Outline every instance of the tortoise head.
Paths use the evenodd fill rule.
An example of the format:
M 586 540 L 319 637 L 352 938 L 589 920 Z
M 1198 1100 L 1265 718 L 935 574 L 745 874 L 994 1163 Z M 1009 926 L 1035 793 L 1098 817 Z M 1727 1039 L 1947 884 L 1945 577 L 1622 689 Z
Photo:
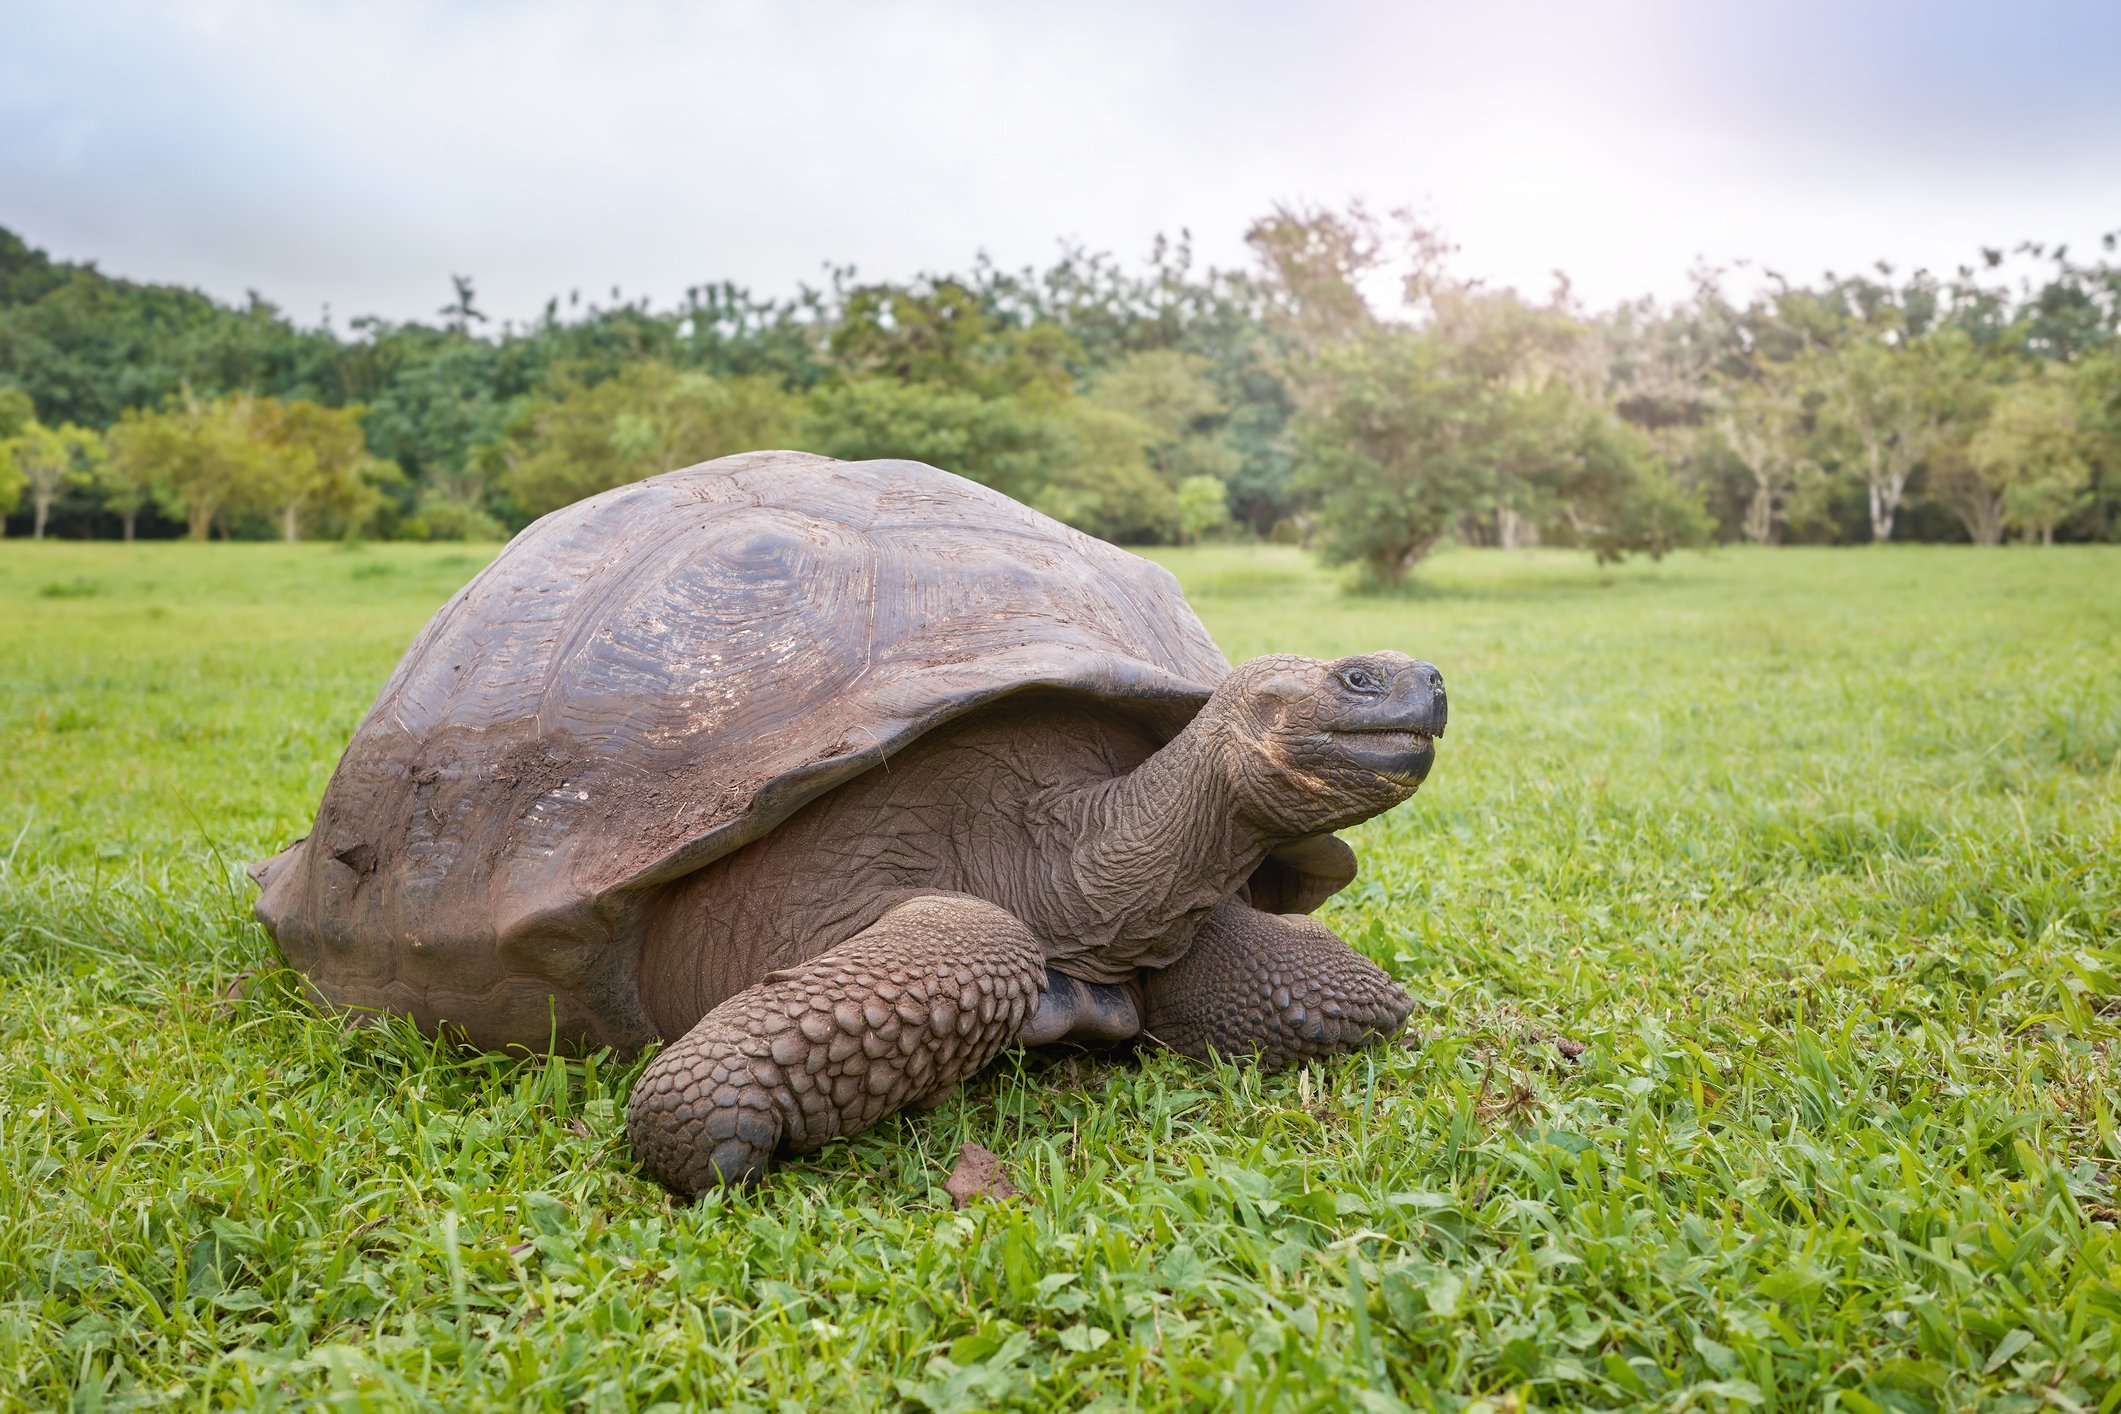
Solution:
M 1272 655 L 1243 662 L 1216 690 L 1205 713 L 1215 714 L 1223 766 L 1232 775 L 1242 809 L 1254 824 L 1270 832 L 1297 836 L 1348 827 L 1410 798 L 1428 774 L 1448 714 L 1442 676 L 1434 666 L 1394 651 L 1379 651 L 1329 662 L 1293 655 Z

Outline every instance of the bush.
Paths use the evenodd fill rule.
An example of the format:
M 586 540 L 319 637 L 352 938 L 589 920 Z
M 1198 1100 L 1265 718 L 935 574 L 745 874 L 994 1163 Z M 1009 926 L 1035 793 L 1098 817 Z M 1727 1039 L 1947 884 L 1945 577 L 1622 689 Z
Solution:
M 498 519 L 476 505 L 455 500 L 430 492 L 422 497 L 413 514 L 397 525 L 397 538 L 406 540 L 499 542 L 509 539 L 507 530 Z
M 1228 488 L 1220 478 L 1208 475 L 1188 476 L 1179 483 L 1176 494 L 1179 516 L 1181 541 L 1187 543 L 1223 535 L 1235 528 L 1230 514 Z

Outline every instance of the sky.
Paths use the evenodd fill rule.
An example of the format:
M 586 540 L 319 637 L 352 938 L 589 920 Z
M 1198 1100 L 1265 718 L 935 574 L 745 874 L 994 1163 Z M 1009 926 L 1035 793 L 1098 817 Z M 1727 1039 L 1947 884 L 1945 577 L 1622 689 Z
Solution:
M 234 300 L 255 289 L 305 324 L 363 314 L 430 320 L 465 273 L 495 319 L 533 317 L 551 295 L 675 302 L 689 285 L 726 279 L 778 296 L 842 263 L 880 280 L 966 268 L 981 251 L 1006 268 L 1051 261 L 1065 240 L 1137 261 L 1157 234 L 1189 230 L 1203 260 L 1242 264 L 1244 228 L 1279 202 L 1418 208 L 1457 244 L 1462 272 L 1544 294 L 1562 269 L 1586 304 L 1684 294 L 1692 266 L 1748 261 L 1798 279 L 1890 261 L 1949 272 L 1987 246 L 2033 239 L 2089 244 L 2121 223 L 2121 3 L 1609 0 L 1425 3 L 871 0 L 864 4 L 295 0 L 0 0 L 0 222 L 53 255 Z

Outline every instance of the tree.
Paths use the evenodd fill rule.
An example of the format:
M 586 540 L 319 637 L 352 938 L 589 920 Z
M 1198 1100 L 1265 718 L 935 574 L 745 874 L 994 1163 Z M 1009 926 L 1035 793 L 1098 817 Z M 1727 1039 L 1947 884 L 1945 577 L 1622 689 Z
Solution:
M 1144 266 L 1068 246 L 1046 269 L 1004 270 L 981 258 L 965 273 L 862 284 L 847 267 L 785 299 L 760 298 L 727 283 L 695 286 L 673 307 L 562 296 L 525 325 L 488 320 L 466 276 L 430 322 L 297 326 L 262 296 L 231 304 L 53 259 L 0 229 L 0 400 L 45 423 L 109 430 L 127 409 L 173 408 L 184 400 L 356 406 L 372 469 L 353 480 L 355 510 L 265 485 L 298 469 L 276 460 L 208 518 L 225 532 L 267 519 L 306 537 L 362 521 L 407 534 L 495 536 L 536 508 L 652 469 L 659 414 L 596 432 L 588 452 L 559 406 L 621 377 L 751 378 L 786 407 L 788 432 L 757 434 L 857 455 L 911 454 L 955 468 L 1111 536 L 1160 539 L 1186 534 L 1175 491 L 1191 477 L 1216 476 L 1239 523 L 1259 535 L 1284 522 L 1322 528 L 1318 468 L 1297 469 L 1299 417 L 1316 433 L 1338 396 L 1324 350 L 1404 332 L 1434 339 L 1458 430 L 1492 437 L 1493 481 L 1448 527 L 1476 543 L 1630 537 L 1673 486 L 1699 491 L 1731 538 L 1936 538 L 1954 512 L 1977 540 L 2004 534 L 2002 494 L 1967 459 L 1988 400 L 2036 366 L 2071 369 L 2093 490 L 2044 532 L 2032 482 L 2014 494 L 2035 535 L 2115 539 L 2121 525 L 2121 232 L 2092 255 L 2033 245 L 1987 253 L 1949 280 L 1885 268 L 1797 283 L 1765 270 L 1752 300 L 1728 298 L 1718 269 L 1697 268 L 1692 293 L 1671 306 L 1638 300 L 1591 319 L 1561 289 L 1542 303 L 1454 277 L 1438 234 L 1404 215 L 1282 206 L 1248 228 L 1250 269 L 1198 269 L 1188 239 L 1160 240 Z M 88 497 L 65 491 L 48 508 L 46 534 L 96 526 L 73 512 L 98 502 L 131 526 L 147 492 L 114 462 Z M 1586 430 L 1582 408 L 1609 408 L 1655 444 L 1641 457 L 1616 453 Z M 1797 413 L 1727 404 L 1727 394 L 1759 384 L 1795 401 Z M 1564 505 L 1562 487 L 1625 500 Z M 21 500 L 21 476 L 9 470 L 0 499 Z
M 1565 286 L 1544 306 L 1452 278 L 1442 263 L 1448 248 L 1418 223 L 1399 217 L 1401 318 L 1383 318 L 1370 308 L 1362 289 L 1386 265 L 1386 229 L 1356 209 L 1345 215 L 1283 212 L 1254 228 L 1251 238 L 1273 286 L 1275 317 L 1292 351 L 1281 365 L 1297 410 L 1290 426 L 1297 451 L 1297 485 L 1314 501 L 1328 559 L 1359 563 L 1372 583 L 1393 584 L 1454 530 L 1485 540 L 1527 526 L 1593 549 L 1602 562 L 1638 548 L 1655 554 L 1705 538 L 1708 522 L 1696 496 L 1680 489 L 1641 431 L 1623 425 L 1604 405 L 1608 379 L 1603 348 L 1569 306 Z
M 1976 371 L 1971 369 L 1950 392 L 1954 415 L 1932 444 L 1924 465 L 1924 488 L 1927 501 L 1949 511 L 1963 525 L 1972 544 L 1979 546 L 2000 545 L 2005 526 L 2002 488 L 1973 458 L 1972 444 L 1994 412 L 1999 397 L 2015 374 L 2038 373 L 2037 365 L 2013 370 L 2005 359 L 1991 359 Z
M 1889 540 L 1912 475 L 1948 436 L 1953 412 L 1945 364 L 1958 350 L 1951 339 L 1935 336 L 1919 341 L 1858 338 L 1826 355 L 1814 355 L 1805 363 L 1821 396 L 1821 418 L 1830 437 L 1838 440 L 1865 483 L 1872 540 L 1878 544 Z
M 237 307 L 221 305 L 194 291 L 115 279 L 89 266 L 57 262 L 27 247 L 12 233 L 0 229 L 0 379 L 30 393 L 46 425 L 69 423 L 107 430 L 125 407 L 155 405 L 188 385 L 208 392 L 250 386 L 272 391 L 312 382 L 320 375 L 333 339 L 325 333 L 299 330 L 262 299 Z
M 1298 450 L 1297 485 L 1315 500 L 1328 560 L 1361 565 L 1369 582 L 1394 585 L 1465 517 L 1493 510 L 1499 500 L 1494 445 L 1506 430 L 1496 405 L 1444 357 L 1439 342 L 1410 329 L 1388 329 L 1318 349 L 1309 374 L 1332 393 L 1307 398 L 1291 427 Z
M 1155 429 L 1125 414 L 1074 396 L 986 396 L 931 384 L 902 384 L 884 378 L 865 378 L 816 390 L 799 428 L 799 445 L 822 454 L 850 459 L 901 458 L 924 461 L 992 487 L 1088 533 L 1119 542 L 1164 541 L 1177 536 L 1179 520 L 1176 496 L 1149 468 L 1144 449 L 1156 439 Z
M 1992 494 L 1999 524 L 2020 530 L 2026 540 L 2052 545 L 2055 525 L 2088 502 L 2092 475 L 2085 457 L 2076 397 L 2066 372 L 2056 371 L 2027 379 L 2004 390 L 1966 450 L 1969 463 Z
M 134 541 L 138 515 L 151 498 L 151 468 L 139 465 L 134 457 L 123 453 L 121 440 L 114 433 L 109 439 L 110 453 L 97 469 L 94 488 L 104 508 L 120 518 L 123 542 Z
M 34 417 L 34 405 L 28 395 L 17 388 L 0 386 L 0 445 L 16 436 Z M 11 461 L 0 461 L 0 523 L 19 506 L 25 479 Z M 0 525 L 0 533 L 4 533 L 4 525 Z
M 251 408 L 250 428 L 261 447 L 256 477 L 246 489 L 250 504 L 276 521 L 286 542 L 299 540 L 302 515 L 313 508 L 331 515 L 340 525 L 358 528 L 381 502 L 380 484 L 398 479 L 398 469 L 369 455 L 359 421 L 365 409 L 358 405 L 330 409 L 304 399 L 286 401 L 260 399 Z
M 1234 528 L 1229 506 L 1229 493 L 1225 483 L 1213 475 L 1194 475 L 1183 479 L 1178 485 L 1176 495 L 1181 543 L 1190 543 L 1224 534 Z
M 1015 397 L 984 398 L 975 393 L 934 384 L 904 384 L 888 378 L 862 378 L 816 389 L 797 428 L 797 444 L 807 450 L 844 459 L 903 458 L 928 462 L 1032 503 L 1048 481 L 1054 446 L 1049 412 Z
M 2113 539 L 2121 529 L 2121 347 L 2111 347 L 2072 364 L 2073 379 L 2079 395 L 2079 418 L 2084 437 L 2085 454 L 2094 471 L 2094 507 L 2085 527 L 2091 537 Z
M 1550 508 L 1539 523 L 1549 538 L 1591 549 L 1599 564 L 1615 562 L 1636 551 L 1658 560 L 1675 549 L 1707 543 L 1711 524 L 1698 489 L 1682 485 L 1658 455 L 1648 435 L 1605 408 L 1580 400 L 1560 414 L 1564 420 L 1539 454 L 1542 465 L 1531 474 Z
M 1174 487 L 1191 478 L 1206 477 L 1221 483 L 1238 468 L 1239 457 L 1222 436 L 1220 426 L 1230 410 L 1208 376 L 1211 366 L 1206 358 L 1169 349 L 1155 349 L 1129 354 L 1097 377 L 1090 398 L 1100 406 L 1127 416 L 1151 430 L 1145 449 L 1150 465 L 1166 484 Z
M 103 440 L 96 432 L 67 423 L 53 429 L 33 419 L 0 444 L 0 483 L 10 482 L 26 490 L 32 506 L 33 523 L 32 538 L 42 540 L 53 503 L 68 486 L 89 486 L 105 453 Z
M 1073 400 L 1041 416 L 1040 452 L 1032 471 L 1038 486 L 1026 499 L 1038 509 L 1085 532 L 1118 543 L 1153 543 L 1174 540 L 1180 532 L 1181 512 L 1178 496 L 1150 469 L 1144 450 L 1154 432 L 1135 418 L 1080 400 Z
M 1732 388 L 1714 422 L 1733 458 L 1750 479 L 1751 490 L 1740 526 L 1745 539 L 1760 545 L 1772 544 L 1806 480 L 1818 470 L 1804 449 L 1804 409 L 1798 392 L 1784 367 L 1772 368 L 1758 378 Z
M 1374 329 L 1380 321 L 1364 290 L 1365 283 L 1390 263 L 1392 240 L 1384 225 L 1357 202 L 1344 211 L 1283 204 L 1248 228 L 1245 239 L 1262 271 L 1262 285 L 1268 293 L 1268 318 L 1284 342 L 1301 357 L 1349 340 Z M 1393 218 L 1411 246 L 1440 255 L 1442 247 L 1402 213 Z
M 189 539 L 204 542 L 226 509 L 254 495 L 265 474 L 266 451 L 252 427 L 253 399 L 240 396 L 207 401 L 186 393 L 161 411 L 128 410 L 110 436 L 113 457 L 123 463 L 122 475 L 148 485 L 156 502 L 169 514 L 185 521 Z
M 15 437 L 35 416 L 34 402 L 28 394 L 19 388 L 0 385 L 0 441 Z
M 102 477 L 106 504 L 122 518 L 125 539 L 132 540 L 137 514 L 154 495 L 155 476 L 166 459 L 175 455 L 181 428 L 168 421 L 170 414 L 128 409 L 107 437 L 109 453 Z
M 1954 438 L 1935 447 L 1926 465 L 1927 498 L 1950 512 L 1960 521 L 1973 545 L 1991 547 L 2001 545 L 2005 527 L 2003 494 L 1974 463 L 1970 454 L 1971 436 Z
M 848 291 L 829 340 L 830 351 L 845 372 L 855 378 L 888 378 L 904 383 L 943 386 L 989 396 L 1063 396 L 1072 389 L 1069 365 L 1082 355 L 1067 331 L 1053 322 L 1026 319 L 1020 312 L 1000 308 L 1002 291 L 955 280 L 924 279 L 909 285 L 868 284 Z
M 413 327 L 376 330 L 371 345 L 350 348 L 346 376 L 350 396 L 368 404 L 362 422 L 370 452 L 397 465 L 419 486 L 475 508 L 485 499 L 488 479 L 502 460 L 495 455 L 517 400 L 528 401 L 541 393 L 557 397 L 566 390 L 562 379 L 514 366 L 526 351 L 494 346 L 485 341 Z
M 453 297 L 450 303 L 440 308 L 437 313 L 449 322 L 449 326 L 460 335 L 469 335 L 471 324 L 487 322 L 488 316 L 477 308 L 473 279 L 468 276 L 451 274 Z
M 1497 472 L 1488 452 L 1496 432 L 1490 370 L 1447 355 L 1435 298 L 1440 282 L 1433 278 L 1440 246 L 1410 220 L 1400 219 L 1413 258 L 1402 283 L 1406 301 L 1428 326 L 1382 319 L 1364 291 L 1391 259 L 1386 228 L 1358 205 L 1344 211 L 1281 207 L 1249 229 L 1246 238 L 1260 267 L 1269 322 L 1281 351 L 1276 366 L 1295 404 L 1288 431 L 1296 453 L 1292 486 L 1316 511 L 1328 560 L 1359 563 L 1370 583 L 1393 584 L 1466 517 L 1492 513 L 1499 504 Z
M 771 381 L 754 377 L 719 378 L 682 372 L 662 363 L 642 363 L 591 387 L 566 389 L 534 399 L 513 421 L 505 446 L 501 486 L 524 514 L 536 516 L 609 488 L 716 457 L 785 444 L 794 427 L 796 402 Z

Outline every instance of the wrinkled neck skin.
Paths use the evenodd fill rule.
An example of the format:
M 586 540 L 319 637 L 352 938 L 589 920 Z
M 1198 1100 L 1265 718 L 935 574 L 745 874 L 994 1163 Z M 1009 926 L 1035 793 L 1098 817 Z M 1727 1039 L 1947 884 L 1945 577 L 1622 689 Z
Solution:
M 1181 956 L 1208 912 L 1237 893 L 1272 848 L 1289 838 L 1262 826 L 1247 807 L 1221 704 L 1212 700 L 1185 730 L 1129 774 L 1048 793 L 1031 801 L 1026 822 L 1038 850 L 1061 864 L 1046 873 L 1039 912 L 1051 914 L 1041 931 L 1068 944 L 1049 962 L 1088 981 L 1125 982 L 1138 966 L 1163 966 Z

